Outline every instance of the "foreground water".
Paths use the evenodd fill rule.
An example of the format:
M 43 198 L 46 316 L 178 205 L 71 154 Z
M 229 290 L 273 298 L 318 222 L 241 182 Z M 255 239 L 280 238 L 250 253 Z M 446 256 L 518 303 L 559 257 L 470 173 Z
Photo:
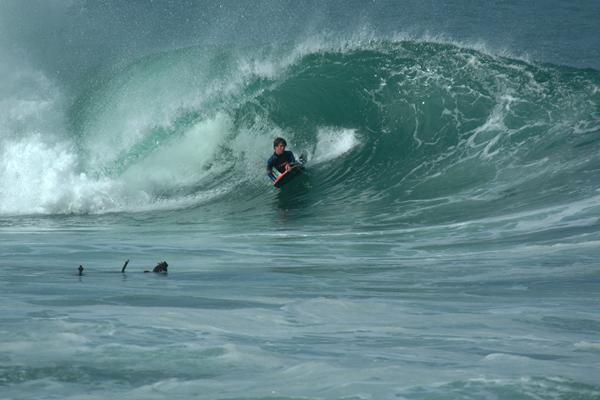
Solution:
M 26 399 L 53 398 L 101 399 L 107 396 L 132 399 L 193 398 L 569 398 L 594 399 L 600 395 L 597 379 L 600 353 L 598 307 L 600 280 L 596 263 L 598 252 L 595 226 L 564 228 L 570 233 L 557 244 L 554 228 L 528 234 L 505 234 L 494 240 L 464 241 L 464 234 L 495 225 L 493 221 L 398 230 L 353 229 L 333 230 L 319 225 L 296 227 L 293 211 L 277 220 L 267 229 L 233 231 L 229 226 L 192 222 L 184 217 L 169 225 L 155 215 L 50 218 L 19 221 L 16 227 L 4 219 L 2 230 L 3 255 L 0 372 L 2 398 Z M 171 263 L 168 276 L 142 273 L 162 258 Z M 85 262 L 84 276 L 77 276 L 76 265 Z M 120 271 L 125 259 L 131 260 L 124 275 Z
M 34 3 L 33 12 L 10 0 L 0 7 L 0 71 L 0 336 L 0 399 L 470 399 L 600 399 L 600 269 L 600 81 L 597 27 L 598 7 L 581 1 L 572 6 L 505 3 L 496 7 L 448 4 L 440 8 L 393 2 L 326 4 L 258 2 L 254 10 L 243 2 L 213 3 L 156 2 L 148 5 L 74 2 Z M 274 136 L 285 136 L 293 152 L 308 154 L 306 173 L 281 190 L 274 190 L 263 174 Z M 167 276 L 144 272 L 164 259 L 170 264 Z M 549 21 L 558 21 L 569 29 L 547 30 Z M 440 13 L 448 15 L 441 27 L 431 23 Z

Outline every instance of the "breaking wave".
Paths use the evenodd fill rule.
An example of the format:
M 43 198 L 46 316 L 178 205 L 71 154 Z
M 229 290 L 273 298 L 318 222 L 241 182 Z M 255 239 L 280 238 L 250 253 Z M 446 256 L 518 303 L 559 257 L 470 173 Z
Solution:
M 35 71 L 23 72 L 18 90 L 5 97 L 0 136 L 1 214 L 53 214 L 200 208 L 217 203 L 252 212 L 252 207 L 276 200 L 279 195 L 264 178 L 264 164 L 275 136 L 285 136 L 293 152 L 309 154 L 307 181 L 299 193 L 307 207 L 315 205 L 320 217 L 344 212 L 355 219 L 410 223 L 448 223 L 519 212 L 557 213 L 570 203 L 567 219 L 598 207 L 600 155 L 600 73 L 503 57 L 455 44 L 412 40 L 371 40 L 308 44 L 286 48 L 235 50 L 190 48 L 150 55 L 81 87 L 74 102 L 66 102 L 59 88 Z

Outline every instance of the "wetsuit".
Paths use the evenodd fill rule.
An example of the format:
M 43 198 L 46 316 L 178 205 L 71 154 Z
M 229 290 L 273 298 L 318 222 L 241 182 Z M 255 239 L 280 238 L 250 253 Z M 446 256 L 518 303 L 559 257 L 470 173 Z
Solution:
M 269 178 L 274 182 L 276 178 L 273 172 L 273 168 L 277 169 L 280 173 L 284 173 L 286 169 L 285 168 L 286 164 L 295 164 L 296 162 L 294 155 L 291 151 L 285 151 L 280 155 L 274 154 L 268 159 L 267 164 L 267 174 Z

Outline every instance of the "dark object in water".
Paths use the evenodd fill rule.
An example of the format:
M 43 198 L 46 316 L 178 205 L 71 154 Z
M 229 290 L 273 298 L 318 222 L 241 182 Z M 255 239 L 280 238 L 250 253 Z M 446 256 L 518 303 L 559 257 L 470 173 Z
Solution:
M 84 268 L 81 264 L 78 268 L 78 275 L 81 276 L 83 275 Z
M 169 272 L 167 271 L 168 265 L 166 261 L 161 261 L 156 265 L 152 271 L 147 271 L 149 270 L 144 271 L 145 273 L 152 272 L 157 273 L 166 274 Z
M 129 262 L 129 258 L 124 264 L 121 271 L 123 273 L 125 273 L 125 270 Z

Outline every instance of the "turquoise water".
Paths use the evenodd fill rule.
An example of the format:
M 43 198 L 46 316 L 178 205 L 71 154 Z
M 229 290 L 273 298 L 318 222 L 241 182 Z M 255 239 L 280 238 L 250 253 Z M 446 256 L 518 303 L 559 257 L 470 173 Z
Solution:
M 11 1 L 0 7 L 2 35 L 0 145 L 0 399 L 391 399 L 481 399 L 599 399 L 600 325 L 599 221 L 600 201 L 600 54 L 595 28 L 600 12 L 594 3 L 520 5 L 509 1 L 493 7 L 386 2 L 364 3 L 172 3 L 164 1 L 152 5 L 78 2 L 32 3 L 31 10 Z M 306 173 L 281 190 L 272 188 L 263 171 L 275 136 L 285 136 L 292 152 L 308 154 Z M 163 259 L 169 263 L 169 275 L 143 274 Z M 546 29 L 560 20 L 562 29 Z

